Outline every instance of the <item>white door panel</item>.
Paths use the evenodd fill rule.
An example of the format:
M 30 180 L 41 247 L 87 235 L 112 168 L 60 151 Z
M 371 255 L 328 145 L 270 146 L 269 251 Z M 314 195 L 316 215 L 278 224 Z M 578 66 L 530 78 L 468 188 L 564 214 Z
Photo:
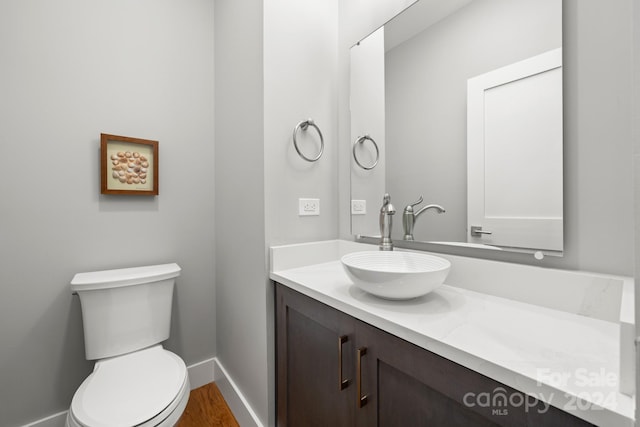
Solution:
M 563 237 L 562 96 L 562 57 L 561 48 L 476 77 L 468 80 L 468 241 L 499 246 L 555 251 L 563 251 Z M 491 233 L 473 237 L 470 233 L 471 226 L 482 226 L 483 230 Z

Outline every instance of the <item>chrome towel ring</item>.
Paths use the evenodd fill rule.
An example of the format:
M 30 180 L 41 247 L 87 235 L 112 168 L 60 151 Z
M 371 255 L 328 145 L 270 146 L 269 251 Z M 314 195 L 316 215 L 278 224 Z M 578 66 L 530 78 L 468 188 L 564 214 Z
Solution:
M 378 163 L 379 159 L 379 155 L 380 155 L 378 146 L 374 139 L 367 135 L 363 135 L 365 136 L 358 137 L 354 143 L 352 149 L 353 157 L 356 163 L 360 167 L 365 170 L 370 170 L 374 168 Z M 376 159 L 371 165 L 367 166 L 363 165 L 358 159 L 356 153 L 356 148 L 358 144 L 363 144 L 367 140 L 371 141 L 375 149 L 376 153 Z
M 308 120 L 298 123 L 294 129 L 293 134 L 293 141 L 295 149 L 299 156 L 305 160 L 309 162 L 314 162 L 318 160 L 322 156 L 324 149 L 324 143 L 323 136 L 318 126 L 314 123 L 313 119 L 309 118 Z M 317 132 L 320 138 L 321 145 L 318 154 L 314 158 L 310 158 L 304 155 L 301 151 L 298 146 L 296 137 L 299 129 L 303 131 L 307 130 L 309 126 L 313 127 Z

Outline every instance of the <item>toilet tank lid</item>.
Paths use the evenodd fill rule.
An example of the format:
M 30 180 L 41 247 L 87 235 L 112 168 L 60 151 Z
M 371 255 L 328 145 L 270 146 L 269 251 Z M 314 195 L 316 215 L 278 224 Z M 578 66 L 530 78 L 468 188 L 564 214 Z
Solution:
M 176 277 L 180 275 L 181 268 L 175 263 L 129 268 L 79 273 L 75 275 L 71 282 L 71 288 L 72 292 L 92 290 L 135 285 L 164 280 Z

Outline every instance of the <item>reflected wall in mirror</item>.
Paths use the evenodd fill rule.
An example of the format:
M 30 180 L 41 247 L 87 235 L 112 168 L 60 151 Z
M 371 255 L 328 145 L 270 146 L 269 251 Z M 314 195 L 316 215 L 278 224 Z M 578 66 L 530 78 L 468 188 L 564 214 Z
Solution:
M 377 147 L 380 159 L 373 169 L 363 169 L 352 159 L 351 187 L 352 205 L 352 234 L 362 236 L 380 236 L 378 216 L 383 194 L 388 191 L 397 210 L 392 236 L 395 241 L 408 239 L 403 224 L 403 209 L 423 196 L 424 202 L 413 207 L 414 215 L 425 205 L 438 204 L 446 210 L 430 209 L 416 217 L 411 235 L 415 241 L 528 252 L 542 251 L 555 255 L 562 255 L 563 214 L 562 209 L 562 0 L 420 0 L 351 49 L 351 128 L 352 154 L 361 164 L 370 165 L 375 161 Z

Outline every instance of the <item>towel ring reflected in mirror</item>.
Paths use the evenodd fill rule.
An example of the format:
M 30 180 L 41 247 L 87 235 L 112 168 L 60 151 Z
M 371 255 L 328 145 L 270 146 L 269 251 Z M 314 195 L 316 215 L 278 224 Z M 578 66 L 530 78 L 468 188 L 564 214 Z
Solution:
M 318 160 L 322 156 L 324 149 L 324 143 L 323 136 L 318 126 L 314 123 L 313 119 L 309 118 L 310 119 L 298 123 L 294 129 L 293 134 L 293 141 L 295 149 L 299 156 L 303 159 L 309 162 L 314 162 Z M 301 151 L 298 145 L 297 140 L 297 135 L 299 130 L 305 131 L 310 127 L 308 126 L 314 127 L 320 138 L 320 149 L 318 153 L 315 157 L 311 158 L 304 155 Z
M 380 154 L 378 146 L 374 139 L 367 135 L 363 135 L 365 136 L 358 137 L 354 143 L 352 151 L 354 160 L 358 166 L 365 170 L 370 170 L 374 168 L 378 163 Z M 371 141 L 375 149 L 376 155 L 375 161 L 371 165 L 367 166 L 363 165 L 358 159 L 356 153 L 356 148 L 359 144 L 363 144 L 367 140 Z

